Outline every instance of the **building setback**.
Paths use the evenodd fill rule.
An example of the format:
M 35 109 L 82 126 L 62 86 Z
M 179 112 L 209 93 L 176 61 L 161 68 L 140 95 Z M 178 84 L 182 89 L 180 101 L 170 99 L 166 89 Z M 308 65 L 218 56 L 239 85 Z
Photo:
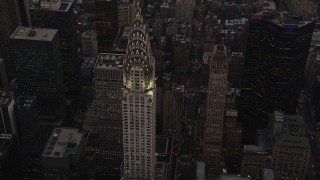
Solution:
M 19 87 L 17 93 L 20 95 L 29 95 L 37 97 L 39 105 L 39 115 L 41 123 L 49 125 L 61 125 L 66 116 L 66 100 L 64 87 L 60 51 L 59 35 L 57 30 L 51 29 L 32 28 L 24 27 L 18 27 L 11 36 L 12 52 L 15 64 L 17 81 Z

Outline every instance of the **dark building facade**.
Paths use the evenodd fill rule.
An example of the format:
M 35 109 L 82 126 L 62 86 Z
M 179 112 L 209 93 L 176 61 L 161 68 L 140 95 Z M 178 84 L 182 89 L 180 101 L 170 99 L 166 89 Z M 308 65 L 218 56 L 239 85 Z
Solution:
M 112 177 L 120 177 L 121 173 L 120 168 L 123 161 L 123 147 L 122 140 L 123 142 L 122 129 L 122 98 L 123 94 L 122 90 L 123 84 L 123 69 L 122 67 L 125 54 L 109 53 L 100 53 L 94 67 L 95 95 L 95 99 L 92 106 L 93 114 L 94 117 L 89 119 L 84 126 L 90 133 L 88 137 L 85 149 L 85 154 L 87 155 L 94 154 L 92 159 L 85 158 L 87 159 L 86 163 L 90 171 L 86 174 L 91 178 L 98 178 L 106 179 Z M 99 169 L 95 169 L 95 167 L 99 167 Z M 93 164 L 95 165 L 88 165 Z
M 1 118 L 0 129 L 0 133 L 11 134 L 17 134 L 17 126 L 14 114 L 14 100 L 12 96 L 0 96 L 0 107 L 1 111 L 0 112 Z
M 17 122 L 21 152 L 23 173 L 24 178 L 31 179 L 41 179 L 42 177 L 41 161 L 40 160 L 41 154 L 41 150 L 44 144 L 41 136 L 44 136 L 43 131 L 41 131 L 39 116 L 38 110 L 39 110 L 37 101 L 35 96 L 20 96 L 16 99 L 14 109 L 15 107 L 15 117 Z
M 303 82 L 303 73 L 309 50 L 311 38 L 314 26 L 314 22 L 304 21 L 300 18 L 287 12 L 279 11 L 273 12 L 263 11 L 252 16 L 249 22 L 249 28 L 246 57 L 244 68 L 244 74 L 242 80 L 239 113 L 239 120 L 243 123 L 244 131 L 244 143 L 252 143 L 255 131 L 259 128 L 263 128 L 267 127 L 268 117 L 268 113 L 271 113 L 273 109 L 281 109 L 286 113 L 290 114 L 295 113 L 299 95 Z
M 61 56 L 61 60 L 63 71 L 64 81 L 68 99 L 75 100 L 79 95 L 78 93 L 80 88 L 79 73 L 80 65 L 77 58 L 76 39 L 76 17 L 73 11 L 73 4 L 71 3 L 62 2 L 61 5 L 57 5 L 58 1 L 56 2 L 51 2 L 51 8 L 46 7 L 43 5 L 33 5 L 30 9 L 31 22 L 33 27 L 58 29 L 60 40 Z
M 14 65 L 12 59 L 11 61 L 10 53 L 9 38 L 11 34 L 20 23 L 21 19 L 20 18 L 19 6 L 16 0 L 1 0 L 0 3 L 0 43 L 0 58 L 3 58 L 6 66 L 6 68 L 10 77 L 14 76 Z
M 101 53 L 106 52 L 106 51 L 111 49 L 112 46 L 116 36 L 118 29 L 118 21 L 117 4 L 117 0 L 108 0 L 110 1 L 102 0 L 95 0 L 95 7 L 96 15 L 97 29 L 98 49 L 99 53 Z
M 19 146 L 18 142 L 17 137 L 11 134 L 0 134 L 0 179 L 6 179 L 4 180 L 15 179 L 22 179 L 22 172 L 20 164 L 20 155 Z
M 18 88 L 18 95 L 29 95 L 37 97 L 39 105 L 39 115 L 41 123 L 51 125 L 61 125 L 66 115 L 66 101 L 64 89 L 62 69 L 60 58 L 60 50 L 59 35 L 57 30 L 49 29 L 38 29 L 34 28 L 18 27 L 12 35 L 11 40 L 13 56 L 15 63 Z
M 9 84 L 6 71 L 5 64 L 4 60 L 0 58 L 0 90 L 7 91 L 9 88 Z

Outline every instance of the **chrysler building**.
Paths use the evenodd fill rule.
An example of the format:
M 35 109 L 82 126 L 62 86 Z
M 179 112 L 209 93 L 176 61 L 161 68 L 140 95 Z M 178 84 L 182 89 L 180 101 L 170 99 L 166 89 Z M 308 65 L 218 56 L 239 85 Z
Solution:
M 155 151 L 156 121 L 155 117 L 156 113 L 155 72 L 155 61 L 153 57 L 149 40 L 148 27 L 143 22 L 143 18 L 141 14 L 140 1 L 137 1 L 138 10 L 129 35 L 127 51 L 123 66 L 123 79 L 124 83 L 123 90 L 122 110 L 123 124 L 123 149 L 124 153 L 123 172 L 124 179 L 141 179 L 150 180 L 154 179 L 155 160 Z

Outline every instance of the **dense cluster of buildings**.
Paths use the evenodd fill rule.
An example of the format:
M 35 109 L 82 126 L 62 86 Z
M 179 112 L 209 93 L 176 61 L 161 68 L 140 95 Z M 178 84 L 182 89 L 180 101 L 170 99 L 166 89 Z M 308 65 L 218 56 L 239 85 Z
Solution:
M 1 0 L 0 5 L 0 138 L 0 179 L 101 179 L 120 180 L 249 180 L 320 179 L 320 156 L 318 147 L 320 138 L 320 2 L 313 0 L 288 0 L 282 1 L 262 0 L 232 1 L 200 0 L 41 0 Z

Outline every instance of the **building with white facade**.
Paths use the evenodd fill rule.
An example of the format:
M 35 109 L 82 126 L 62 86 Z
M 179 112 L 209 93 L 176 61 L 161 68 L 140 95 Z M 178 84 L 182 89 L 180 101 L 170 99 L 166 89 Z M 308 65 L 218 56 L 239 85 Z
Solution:
M 125 58 L 123 66 L 123 77 L 124 82 L 123 91 L 122 109 L 123 125 L 123 150 L 124 154 L 123 169 L 123 175 L 125 179 L 154 179 L 155 165 L 156 160 L 155 157 L 156 109 L 155 74 L 155 60 L 152 54 L 147 25 L 143 24 L 143 17 L 141 16 L 140 1 L 137 1 L 138 11 L 130 32 L 126 58 Z

